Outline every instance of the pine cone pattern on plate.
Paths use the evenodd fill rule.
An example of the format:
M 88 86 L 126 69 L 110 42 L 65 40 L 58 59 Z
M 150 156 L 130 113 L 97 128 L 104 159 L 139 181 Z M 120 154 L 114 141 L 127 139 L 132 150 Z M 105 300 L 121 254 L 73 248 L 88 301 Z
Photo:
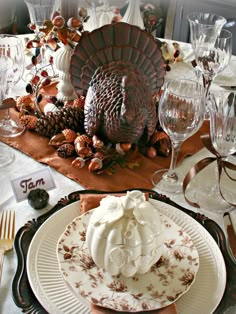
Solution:
M 76 47 L 74 53 L 71 58 L 70 70 L 71 74 L 71 80 L 77 93 L 86 96 L 85 103 L 85 129 L 89 136 L 97 135 L 108 142 L 117 143 L 122 142 L 139 143 L 147 142 L 155 130 L 157 119 L 156 104 L 153 100 L 152 96 L 157 93 L 163 84 L 165 73 L 165 62 L 159 44 L 150 34 L 136 26 L 125 23 L 107 24 L 106 25 L 87 34 L 83 34 L 82 38 Z

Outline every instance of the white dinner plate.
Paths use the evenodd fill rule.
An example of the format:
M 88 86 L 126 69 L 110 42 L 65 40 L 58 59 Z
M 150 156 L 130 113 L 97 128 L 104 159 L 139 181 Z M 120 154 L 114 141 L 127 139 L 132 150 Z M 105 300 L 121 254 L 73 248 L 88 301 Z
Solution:
M 137 312 L 160 309 L 174 302 L 187 292 L 194 283 L 199 267 L 199 257 L 198 252 L 191 239 L 187 233 L 171 219 L 164 214 L 160 214 L 162 222 L 162 232 L 164 235 L 164 241 L 161 258 L 144 274 L 136 274 L 128 278 L 121 275 L 113 276 L 95 264 L 89 251 L 86 241 L 86 232 L 93 210 L 75 218 L 67 227 L 59 239 L 57 250 L 59 264 L 62 275 L 76 296 L 82 295 L 87 300 L 99 306 L 110 308 L 116 311 Z
M 69 289 L 60 272 L 57 257 L 57 246 L 58 240 L 68 224 L 79 215 L 79 202 L 75 202 L 65 207 L 50 217 L 39 229 L 33 238 L 30 245 L 27 256 L 27 272 L 30 285 L 35 295 L 44 308 L 51 314 L 91 314 L 89 303 L 83 299 L 74 295 Z M 186 294 L 181 297 L 176 303 L 179 314 L 210 314 L 216 309 L 224 293 L 226 282 L 226 270 L 224 260 L 220 250 L 216 243 L 209 233 L 195 220 L 183 212 L 165 203 L 154 200 L 149 200 L 158 208 L 159 212 L 169 217 L 189 235 L 198 251 L 200 263 L 199 269 L 194 283 Z

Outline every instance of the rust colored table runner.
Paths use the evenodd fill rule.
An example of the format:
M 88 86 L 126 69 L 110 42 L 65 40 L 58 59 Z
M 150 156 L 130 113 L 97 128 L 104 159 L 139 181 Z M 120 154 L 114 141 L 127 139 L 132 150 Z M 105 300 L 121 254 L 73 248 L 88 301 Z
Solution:
M 77 182 L 86 189 L 95 189 L 113 191 L 124 189 L 139 188 L 144 188 L 151 189 L 153 186 L 150 178 L 153 172 L 159 169 L 168 168 L 170 163 L 170 157 L 161 157 L 159 156 L 154 159 L 150 159 L 142 155 L 140 159 L 140 166 L 133 169 L 116 167 L 116 172 L 112 175 L 108 175 L 104 173 L 97 175 L 88 171 L 86 167 L 80 169 L 71 165 L 73 158 L 64 159 L 57 156 L 56 150 L 52 146 L 48 145 L 49 139 L 31 131 L 26 130 L 22 135 L 14 138 L 6 138 L 0 137 L 1 141 L 22 152 L 37 161 L 48 165 L 67 177 Z M 190 156 L 202 149 L 203 145 L 199 136 L 209 132 L 209 123 L 205 121 L 200 130 L 194 135 L 183 143 L 178 159 L 179 164 L 185 157 Z M 16 112 L 11 108 L 11 114 L 15 116 Z

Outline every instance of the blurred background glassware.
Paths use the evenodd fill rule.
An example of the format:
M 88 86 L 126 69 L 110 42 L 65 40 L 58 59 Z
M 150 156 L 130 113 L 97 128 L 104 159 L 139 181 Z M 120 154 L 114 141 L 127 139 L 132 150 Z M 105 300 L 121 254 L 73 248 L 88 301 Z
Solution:
M 31 23 L 36 25 L 37 28 L 35 32 L 39 32 L 38 28 L 42 26 L 45 20 L 50 20 L 54 12 L 58 10 L 59 6 L 59 0 L 24 0 L 27 6 L 29 13 Z
M 163 129 L 170 138 L 172 145 L 172 154 L 170 168 L 156 171 L 151 178 L 153 185 L 161 191 L 172 193 L 182 193 L 183 174 L 176 172 L 176 164 L 179 151 L 182 144 L 185 140 L 197 132 L 201 126 L 203 122 L 205 114 L 204 103 L 204 88 L 197 82 L 185 79 L 180 79 L 167 82 L 164 87 L 164 90 L 160 99 L 158 108 L 159 122 Z
M 24 0 L 25 3 L 28 9 L 31 24 L 35 25 L 35 29 L 34 31 L 36 35 L 40 35 L 40 28 L 44 26 L 43 25 L 46 20 L 51 20 L 54 13 L 59 10 L 60 6 L 60 1 L 58 0 Z M 36 50 L 36 54 L 37 56 L 40 52 L 41 61 L 41 65 L 43 66 L 48 64 L 45 59 L 46 49 L 46 48 L 43 44 L 40 49 Z
M 140 0 L 129 0 L 129 4 L 125 13 L 125 14 L 122 19 L 122 22 L 124 22 L 135 25 L 141 28 L 142 29 L 144 29 L 144 23 L 143 18 L 141 14 L 140 7 Z
M 4 59 L 4 57 L 0 56 L 0 107 L 5 96 L 7 71 L 7 64 Z M 4 144 L 2 143 L 0 143 L 0 168 L 6 166 L 13 161 L 14 157 L 13 151 Z
M 236 92 L 220 90 L 210 90 L 208 101 L 209 102 L 210 122 L 210 134 L 213 147 L 216 150 L 223 160 L 227 160 L 230 156 L 236 152 Z M 203 189 L 205 190 L 197 193 L 196 192 L 194 197 L 201 208 L 208 210 L 214 213 L 223 213 L 233 207 L 225 201 L 220 194 L 220 190 L 226 200 L 232 203 L 236 204 L 236 197 L 235 190 L 233 192 L 221 185 L 221 186 L 219 191 L 219 178 L 218 167 L 216 164 L 215 171 L 216 177 L 214 185 Z M 224 182 L 223 179 L 220 181 Z
M 86 22 L 84 25 L 84 30 L 88 31 L 92 31 L 104 25 L 112 23 L 115 19 L 115 21 L 122 19 L 122 17 L 120 13 L 120 10 L 126 12 L 126 5 L 127 1 L 125 0 L 96 0 L 92 1 L 80 0 L 79 3 L 79 10 L 84 7 L 87 11 L 87 13 L 90 18 Z
M 0 55 L 2 62 L 6 65 L 8 69 L 6 79 L 6 90 L 2 92 L 2 99 L 7 98 L 12 88 L 19 82 L 22 77 L 24 70 L 24 50 L 22 42 L 17 36 L 6 34 L 0 34 Z M 0 136 L 7 137 L 14 137 L 20 135 L 24 131 L 24 127 L 10 116 L 10 110 L 6 108 L 4 117 L 0 121 Z

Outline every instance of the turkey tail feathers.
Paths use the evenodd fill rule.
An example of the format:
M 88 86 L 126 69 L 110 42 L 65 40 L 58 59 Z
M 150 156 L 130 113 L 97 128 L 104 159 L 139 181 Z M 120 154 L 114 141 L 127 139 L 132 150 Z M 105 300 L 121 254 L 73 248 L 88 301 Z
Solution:
M 114 24 L 109 24 L 95 30 L 87 34 L 83 34 L 81 39 L 77 45 L 71 58 L 70 71 L 72 83 L 75 88 L 76 92 L 81 94 L 86 95 L 91 80 L 97 68 L 115 61 L 121 61 L 130 63 L 136 66 L 140 72 L 142 72 L 153 93 L 158 92 L 163 83 L 165 74 L 165 64 L 159 44 L 155 40 L 150 34 L 136 26 L 121 22 Z

